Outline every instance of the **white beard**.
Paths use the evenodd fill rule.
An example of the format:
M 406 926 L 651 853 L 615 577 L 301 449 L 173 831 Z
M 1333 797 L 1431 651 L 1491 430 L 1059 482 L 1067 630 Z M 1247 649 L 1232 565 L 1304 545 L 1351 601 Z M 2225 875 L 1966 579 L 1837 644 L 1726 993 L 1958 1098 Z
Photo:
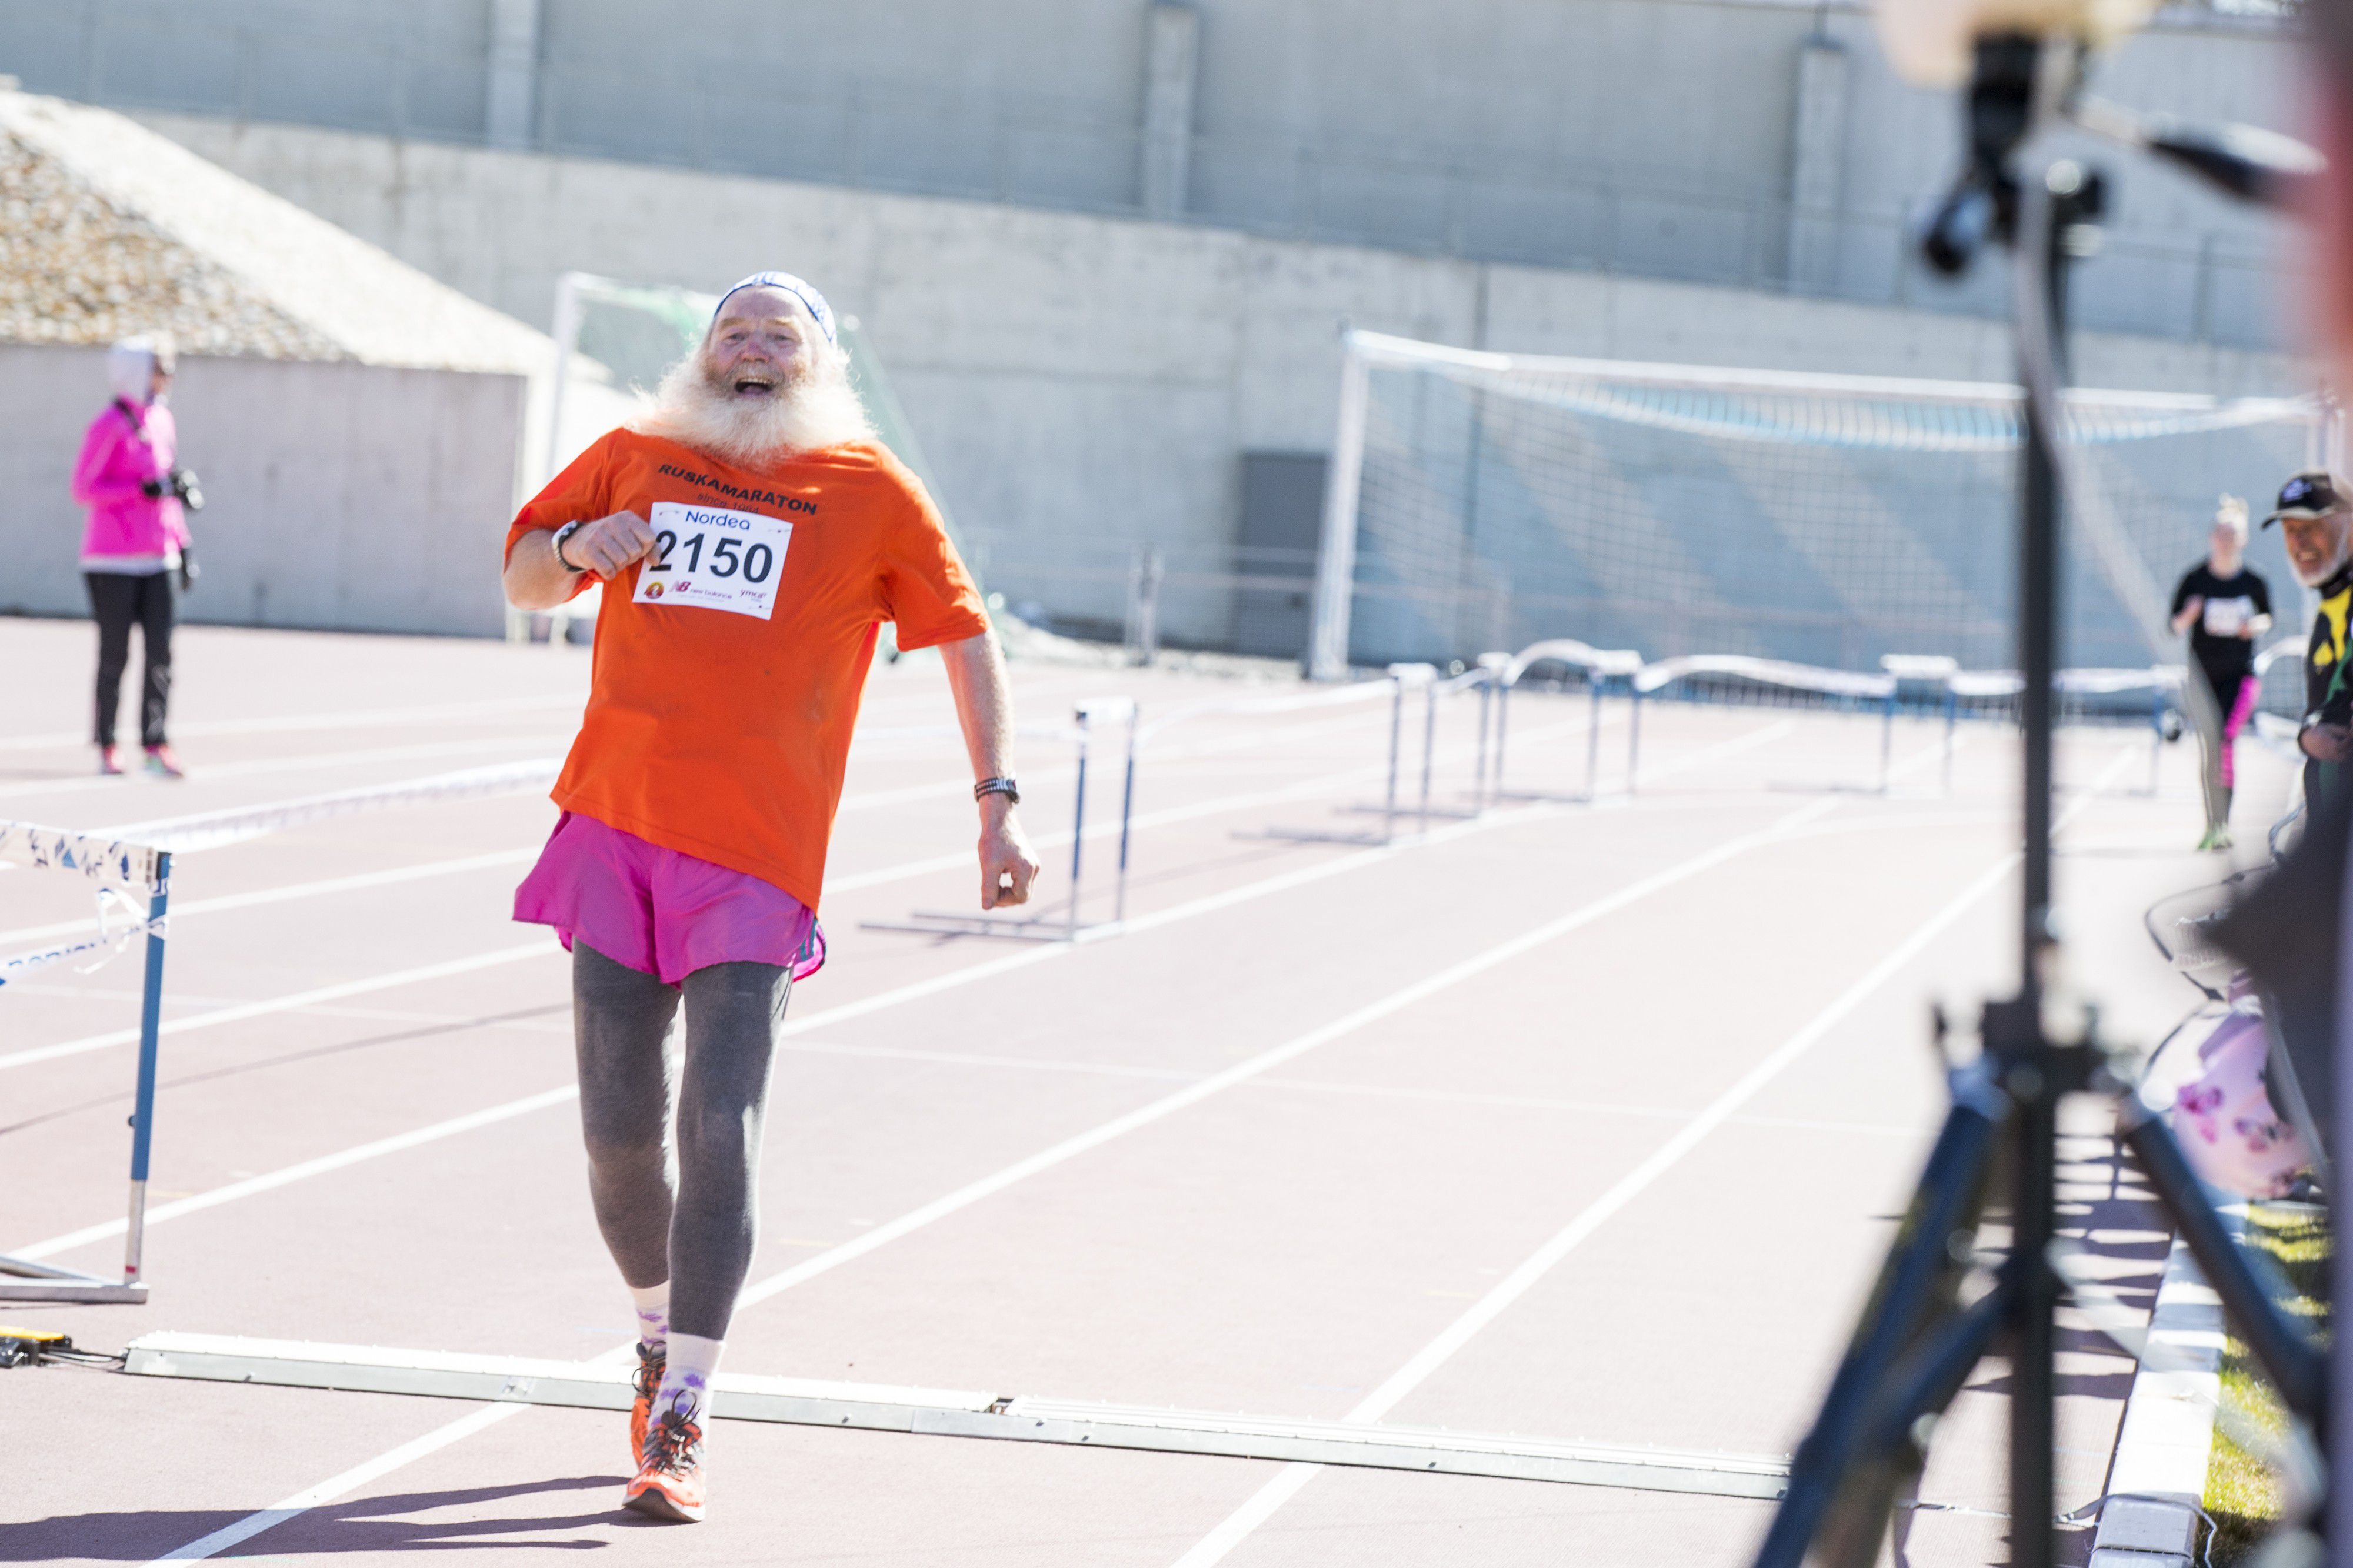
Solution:
M 847 355 L 833 350 L 767 397 L 744 397 L 711 379 L 700 351 L 674 364 L 627 427 L 639 434 L 672 440 L 740 467 L 759 469 L 800 454 L 876 439 L 874 426 L 849 381 Z

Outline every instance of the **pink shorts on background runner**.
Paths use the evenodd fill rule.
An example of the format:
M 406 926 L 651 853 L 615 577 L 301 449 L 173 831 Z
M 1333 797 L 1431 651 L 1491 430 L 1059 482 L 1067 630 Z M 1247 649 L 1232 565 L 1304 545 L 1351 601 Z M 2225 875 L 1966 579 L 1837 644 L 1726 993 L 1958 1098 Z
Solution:
M 614 961 L 676 986 L 692 971 L 718 963 L 754 962 L 789 967 L 796 982 L 818 971 L 825 961 L 825 941 L 813 912 L 793 896 L 765 880 L 653 844 L 586 816 L 565 813 L 514 897 L 514 921 L 552 926 L 568 951 L 576 938 Z

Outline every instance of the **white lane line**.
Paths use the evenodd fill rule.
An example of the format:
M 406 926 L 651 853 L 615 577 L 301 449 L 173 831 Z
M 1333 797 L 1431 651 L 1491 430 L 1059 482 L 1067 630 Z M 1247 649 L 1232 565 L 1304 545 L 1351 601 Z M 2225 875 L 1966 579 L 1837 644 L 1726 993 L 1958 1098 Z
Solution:
M 1745 1074 L 1555 1235 L 1343 1417 L 1347 1424 L 1377 1422 L 1545 1277 L 1561 1259 L 1626 1207 L 1924 951 L 1981 899 L 2009 879 L 2021 858 L 2012 850 L 1972 881 L 1781 1045 Z M 1302 1489 L 1324 1467 L 1293 1461 L 1178 1560 L 1173 1568 L 1210 1568 Z M 2137 748 L 2116 755 L 2092 788 L 2060 814 L 2053 827 L 2062 829 L 2126 768 L 2142 760 Z
M 512 698 L 432 706 L 280 716 L 250 720 L 189 722 L 175 721 L 171 729 L 178 739 L 332 730 L 367 729 L 406 724 L 421 724 L 492 716 L 518 709 L 585 704 L 586 689 L 574 693 Z M 69 747 L 88 748 L 92 744 L 87 729 L 0 740 L 0 751 L 25 751 Z
M 524 863 L 536 859 L 540 847 L 531 847 L 284 886 L 173 903 L 170 916 L 174 922 L 197 915 L 257 907 Z M 0 945 L 87 931 L 93 923 L 90 918 L 0 932 Z
M 164 1021 L 159 1032 L 168 1034 L 303 1008 L 311 1005 L 509 963 L 561 949 L 549 940 L 420 968 Z M 1419 840 L 1406 840 L 1277 877 L 1127 921 L 1123 931 L 1146 930 L 1321 879 L 1425 843 L 1440 842 L 1476 830 L 1556 813 L 1548 806 L 1501 813 L 1438 829 Z M 1067 944 L 1029 950 L 801 1020 L 805 1027 L 851 1016 L 1056 957 L 1069 951 Z M 140 1032 L 133 1027 L 0 1056 L 0 1071 L 138 1041 Z M 970 863 L 969 850 L 849 878 L 829 885 L 829 890 L 843 891 Z M 1137 816 L 1137 824 L 1164 822 L 1235 809 L 1302 790 L 1324 781 L 1311 781 L 1282 791 L 1261 792 Z M 353 878 L 328 883 L 224 897 L 246 907 L 345 885 L 375 885 Z M 392 880 L 495 863 L 498 857 L 480 857 L 428 868 L 363 875 Z M 1694 765 L 1734 748 L 1744 749 L 1779 733 L 1784 726 L 1772 727 L 1685 759 L 1673 767 Z M 1039 840 L 1043 847 L 1069 842 L 1068 831 Z M 1358 769 L 1331 778 L 1356 778 L 1366 770 Z M 69 931 L 85 929 L 87 921 L 65 927 Z M 537 851 L 501 852 L 521 858 Z M 204 900 L 192 907 L 196 910 L 219 900 Z M 1099 831 L 1116 832 L 1115 821 Z
M 1664 889 L 1691 879 L 1773 838 L 1783 823 L 1732 839 L 1448 966 L 1328 1023 L 1029 1156 L 745 1289 L 739 1304 L 751 1305 L 855 1258 L 1020 1182 L 1181 1110 L 1498 967 Z M 1808 821 L 1838 806 L 1835 799 L 1810 804 L 1783 820 L 1785 824 Z
M 544 954 L 561 954 L 563 950 L 552 935 L 525 944 L 251 1003 L 163 1020 L 158 1036 L 168 1036 L 296 1010 L 308 1005 L 477 971 Z M 0 1056 L 0 1069 L 7 1069 L 138 1041 L 141 1030 L 133 1027 Z
M 517 1403 L 489 1405 L 271 1506 L 151 1561 L 153 1564 L 208 1559 L 292 1518 L 332 1501 L 397 1469 L 531 1408 L 527 1404 Z
M 208 765 L 191 770 L 186 784 L 311 770 L 516 750 L 533 744 L 527 738 L 510 735 L 499 738 L 465 742 L 431 742 L 331 753 L 306 754 Z M 0 786 L 0 798 L 153 787 L 154 783 L 134 773 L 113 776 L 32 781 Z
M 579 690 L 426 706 L 364 710 L 341 710 L 330 712 L 192 722 L 174 721 L 172 731 L 181 739 L 303 731 L 366 729 L 486 718 L 520 709 L 568 706 L 576 710 L 585 706 L 587 695 L 584 668 Z M 0 752 L 90 747 L 87 729 L 0 739 Z M 944 686 L 935 694 L 895 693 L 861 711 L 861 719 L 921 705 L 927 708 L 947 701 Z M 1081 689 L 1083 683 L 1024 689 L 1024 700 L 1035 701 Z
M 991 961 L 915 982 L 856 1001 L 796 1019 L 787 1019 L 776 1035 L 780 1041 L 835 1024 L 901 1005 L 947 991 L 1009 973 L 1071 953 L 1078 944 L 1055 944 L 1051 946 L 1037 946 Z M 350 982 L 343 986 L 326 986 L 322 989 L 259 1003 L 242 1003 L 235 1007 L 222 1007 L 215 1013 L 201 1013 L 164 1024 L 163 1030 L 166 1034 L 215 1022 L 233 1022 L 243 1017 L 259 1017 L 267 1013 L 281 1013 L 319 1003 L 397 984 L 411 984 L 418 979 L 437 979 L 442 975 L 490 967 L 492 963 L 507 963 L 544 953 L 559 953 L 564 951 L 550 939 L 496 953 L 484 953 L 477 958 L 462 958 L 444 965 L 430 965 L 425 970 L 404 970 L 398 974 L 388 974 L 362 982 Z M 1191 901 L 1129 921 L 1126 930 L 1155 930 L 1162 925 L 1170 925 L 1241 904 L 1322 880 L 1381 859 L 1389 859 L 1410 847 L 1409 843 L 1398 843 L 1372 850 L 1361 850 L 1314 867 L 1306 867 L 1235 888 Z M 267 1173 L 237 1184 L 237 1193 L 227 1186 L 188 1198 L 179 1198 L 175 1205 L 194 1205 L 197 1208 L 208 1208 L 229 1200 L 216 1194 L 233 1193 L 233 1196 L 245 1196 L 245 1192 L 269 1192 L 271 1186 L 283 1186 L 290 1180 L 301 1180 L 302 1174 L 314 1174 L 320 1170 L 339 1170 L 343 1163 L 352 1163 L 340 1156 L 322 1156 L 323 1164 L 317 1161 L 306 1161 L 306 1165 L 291 1165 L 280 1173 Z M 1532 805 L 1517 812 L 1495 812 L 1488 817 L 1440 828 L 1418 843 L 1433 843 L 1449 838 L 1461 838 L 1488 826 L 1502 826 L 1508 822 L 1530 822 L 1540 817 L 1554 817 L 1561 812 L 1556 805 Z M 97 1046 L 116 1046 L 139 1039 L 139 1031 L 132 1029 L 109 1036 L 97 1036 L 97 1041 L 69 1041 L 69 1046 L 47 1046 L 0 1058 L 0 1067 L 12 1067 L 16 1064 L 47 1058 L 47 1055 L 60 1055 L 70 1047 L 74 1050 L 97 1050 Z M 578 1091 L 575 1086 L 559 1090 L 544 1090 L 539 1094 L 473 1113 L 479 1119 L 500 1121 L 543 1104 L 555 1104 Z M 1640 897 L 1665 884 L 1657 879 L 1646 879 L 1617 892 L 1591 907 L 1588 918 L 1596 918 L 1609 909 L 1618 909 L 1634 897 Z M 36 1244 L 47 1255 L 68 1246 L 81 1246 L 75 1238 L 101 1238 L 109 1234 L 119 1234 L 123 1225 L 119 1219 L 74 1232 L 67 1238 L 58 1238 Z M 1840 802 L 1831 797 L 1830 801 L 1819 801 L 1790 815 L 1783 822 L 1795 822 L 1838 807 Z M 1737 846 L 1746 846 L 1750 843 L 1762 843 L 1775 828 L 1762 828 L 1731 842 Z M 368 1144 L 373 1152 L 359 1158 L 372 1158 L 372 1153 L 388 1153 L 395 1147 L 410 1147 L 385 1140 L 383 1144 Z M 1238 1083 L 1252 1074 L 1242 1074 L 1242 1079 L 1232 1079 L 1236 1068 L 1226 1068 L 1226 1074 L 1219 1074 L 1216 1088 L 1226 1088 L 1226 1078 Z M 1701 857 L 1701 862 L 1716 865 L 1725 855 L 1722 847 Z M 1360 1022 L 1372 1022 L 1372 1017 L 1380 1017 L 1376 1012 L 1350 1016 L 1360 1018 Z M 433 1132 L 433 1137 L 447 1137 L 447 1130 L 427 1128 L 420 1132 Z M 868 1244 L 875 1238 L 875 1231 L 871 1231 L 858 1240 Z M 1201 1079 L 1193 1083 L 1193 1090 L 1199 1090 L 1210 1079 Z M 457 1128 L 457 1123 L 435 1123 L 440 1128 Z M 1296 1050 L 1311 1050 L 1312 1046 L 1300 1046 L 1295 1040 Z M 150 1220 L 164 1210 L 151 1210 L 147 1216 Z M 1700 862 L 1687 862 L 1694 874 Z M 1266 1067 L 1273 1067 L 1276 1059 L 1266 1059 Z M 1561 930 L 1572 930 L 1572 925 L 1561 925 L 1556 921 Z M 430 1138 L 419 1136 L 419 1142 L 433 1142 Z M 287 1174 L 287 1170 L 293 1170 L 301 1174 Z M 34 1253 L 18 1253 L 24 1258 Z M 1421 985 L 1431 984 L 1428 978 Z M 822 1259 L 808 1259 L 813 1264 Z M 957 1203 L 957 1208 L 963 1208 L 963 1203 Z M 108 1225 L 114 1228 L 108 1232 Z M 1069 1158 L 1068 1152 L 1060 1158 Z
M 1655 891 L 1723 862 L 1728 844 L 1652 877 L 1423 980 L 1366 1008 L 1049 1148 L 750 1287 L 738 1297 L 739 1309 L 766 1300 L 979 1201 L 1023 1179 L 1259 1075 L 1271 1068 L 1528 950 L 1535 945 L 1615 910 L 1644 892 Z M 182 1548 L 163 1562 L 208 1556 L 318 1504 L 294 1505 L 290 1500 Z M 1779 828 L 1810 820 L 1845 803 L 1833 796 L 1799 809 L 1771 827 L 1742 836 L 1728 843 L 1749 847 L 1771 841 Z M 417 1458 L 469 1435 L 468 1423 L 487 1413 L 477 1412 L 410 1446 Z M 340 1477 L 315 1489 L 322 1502 L 406 1464 L 388 1456 L 366 1468 L 364 1479 L 339 1487 Z M 961 973 L 1001 973 L 1072 950 L 1060 947 L 1018 954 Z M 1351 856 L 1314 870 L 1323 875 L 1342 865 L 1361 865 L 1397 853 L 1397 846 Z M 872 1000 L 801 1021 L 812 1027 L 823 1019 L 874 1010 Z M 906 1000 L 944 988 L 933 981 L 901 989 Z M 1524 813 L 1498 814 L 1517 820 L 1556 814 L 1555 807 L 1538 806 Z M 1196 902 L 1203 910 L 1239 900 L 1227 894 Z M 1442 832 L 1444 837 L 1458 837 L 1482 825 L 1473 821 Z M 1936 753 L 1923 753 L 1905 769 L 1928 762 Z M 1270 879 L 1290 886 L 1301 879 L 1294 876 Z M 1271 1514 L 1281 1497 L 1265 1509 Z M 1166 915 L 1154 923 L 1170 923 Z
M 533 861 L 542 850 L 537 846 L 174 904 L 173 918 L 259 906 Z M 1369 764 L 1272 791 L 1244 794 L 1135 816 L 1133 826 L 1149 826 L 1334 788 L 1379 772 L 1385 764 Z M 845 892 L 969 864 L 971 851 L 960 851 L 827 880 L 827 893 Z M 844 797 L 839 810 L 847 811 L 939 795 L 965 796 L 969 786 L 962 781 L 949 781 Z M 0 946 L 88 931 L 93 921 L 87 918 L 0 931 Z M 1066 847 L 1072 836 L 1066 830 L 1036 838 L 1039 847 Z M 1089 826 L 1090 839 L 1116 834 L 1116 820 Z M 1526 739 L 1541 738 L 1560 727 L 1551 726 L 1530 732 Z M 1071 776 L 1076 770 L 1067 767 L 1047 777 Z M 117 827 L 96 830 L 107 834 L 125 831 Z
M 380 1157 L 446 1139 L 577 1099 L 577 1085 L 567 1085 L 319 1157 L 146 1209 L 145 1224 L 150 1226 Z M 125 1233 L 128 1219 L 118 1217 L 57 1237 L 20 1250 L 14 1255 L 35 1260 Z

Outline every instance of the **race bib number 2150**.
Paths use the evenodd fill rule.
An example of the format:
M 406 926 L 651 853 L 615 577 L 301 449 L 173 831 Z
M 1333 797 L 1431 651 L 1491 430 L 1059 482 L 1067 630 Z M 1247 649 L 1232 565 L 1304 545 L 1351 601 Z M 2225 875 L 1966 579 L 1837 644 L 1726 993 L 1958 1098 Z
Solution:
M 789 523 L 767 516 L 740 510 L 659 501 L 652 506 L 649 521 L 656 534 L 656 549 L 640 562 L 634 602 L 670 606 L 712 608 L 768 619 L 773 616 L 777 584 L 792 531 Z

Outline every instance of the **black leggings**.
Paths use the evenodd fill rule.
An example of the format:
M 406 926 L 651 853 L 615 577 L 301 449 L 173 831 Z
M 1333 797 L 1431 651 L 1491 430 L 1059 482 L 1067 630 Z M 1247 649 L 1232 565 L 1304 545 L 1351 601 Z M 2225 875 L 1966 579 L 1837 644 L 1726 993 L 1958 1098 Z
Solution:
M 756 1179 L 775 1034 L 790 995 L 789 970 L 758 963 L 721 963 L 692 971 L 679 988 L 608 958 L 575 938 L 573 968 L 580 1102 L 594 1209 L 606 1242 L 628 1285 L 643 1289 L 670 1279 L 669 1322 L 676 1332 L 722 1340 L 751 1264 L 756 1232 Z M 674 1079 L 668 1043 L 682 994 L 687 1021 L 683 1068 Z
M 134 622 L 142 628 L 143 665 L 141 709 L 141 742 L 148 748 L 165 744 L 165 718 L 171 685 L 171 642 L 174 616 L 174 596 L 170 572 L 148 574 L 86 572 L 84 575 L 100 637 L 93 740 L 100 746 L 114 745 L 121 680 L 128 663 L 130 635 Z

